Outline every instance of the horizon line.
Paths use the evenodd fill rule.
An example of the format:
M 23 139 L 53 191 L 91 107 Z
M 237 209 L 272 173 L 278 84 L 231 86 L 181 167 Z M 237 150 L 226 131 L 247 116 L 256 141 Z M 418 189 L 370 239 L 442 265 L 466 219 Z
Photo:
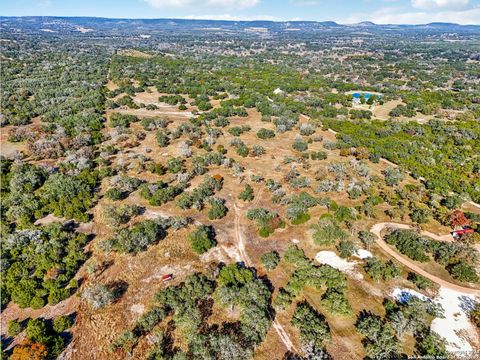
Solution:
M 99 19 L 122 20 L 183 20 L 196 21 L 229 22 L 233 23 L 240 22 L 258 22 L 281 23 L 297 23 L 301 22 L 308 23 L 333 23 L 342 26 L 349 26 L 369 23 L 378 26 L 422 26 L 436 24 L 445 24 L 461 26 L 480 26 L 480 23 L 476 24 L 462 24 L 451 22 L 438 22 L 440 21 L 416 24 L 410 23 L 392 24 L 394 23 L 376 23 L 370 20 L 365 20 L 354 23 L 343 23 L 333 20 L 303 20 L 301 19 L 289 20 L 258 19 L 253 20 L 249 19 L 240 19 L 236 20 L 230 19 L 209 19 L 207 18 L 203 19 L 192 17 L 154 17 L 150 18 L 146 17 L 113 17 L 97 16 L 81 15 L 77 16 L 65 15 L 0 15 L 0 18 L 90 18 Z

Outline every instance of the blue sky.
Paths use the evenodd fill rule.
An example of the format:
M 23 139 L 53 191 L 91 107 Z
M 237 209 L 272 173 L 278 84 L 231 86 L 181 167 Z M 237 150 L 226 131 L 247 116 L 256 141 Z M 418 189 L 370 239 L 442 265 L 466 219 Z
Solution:
M 332 20 L 341 23 L 353 23 L 363 21 L 372 21 L 376 23 L 390 23 L 415 24 L 433 22 L 455 22 L 465 24 L 480 24 L 480 0 L 80 0 L 3 0 L 0 15 L 13 16 L 33 15 L 118 17 L 123 18 L 187 18 L 241 20 L 315 20 L 319 21 Z

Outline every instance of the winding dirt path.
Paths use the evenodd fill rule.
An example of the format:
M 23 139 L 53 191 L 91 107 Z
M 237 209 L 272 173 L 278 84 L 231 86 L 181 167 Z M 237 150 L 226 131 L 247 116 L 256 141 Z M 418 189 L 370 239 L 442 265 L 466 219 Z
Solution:
M 470 204 L 475 207 L 480 209 L 480 204 L 476 203 L 472 201 L 469 201 Z
M 243 233 L 241 229 L 239 218 L 239 214 L 240 210 L 238 206 L 234 202 L 235 217 L 234 222 L 235 234 L 237 242 L 237 247 L 240 254 L 240 256 L 242 260 L 245 264 L 246 266 L 251 267 L 252 263 L 251 259 L 245 249 L 245 243 Z
M 235 235 L 237 242 L 237 248 L 241 258 L 245 265 L 249 267 L 253 265 L 252 261 L 247 252 L 245 246 L 245 241 L 242 229 L 241 230 L 240 217 L 241 211 L 244 208 L 239 206 L 233 201 L 233 206 L 235 214 L 234 223 Z M 272 323 L 273 328 L 274 328 L 287 350 L 296 352 L 297 350 L 293 344 L 288 334 L 283 327 L 275 317 Z M 263 192 L 262 188 L 255 196 L 255 200 L 250 207 L 256 206 L 258 203 Z
M 373 226 L 370 231 L 376 235 L 376 244 L 384 251 L 405 266 L 417 273 L 427 278 L 433 282 L 445 288 L 460 292 L 477 296 L 480 296 L 480 290 L 475 289 L 454 284 L 444 280 L 424 270 L 409 259 L 397 252 L 386 243 L 381 236 L 381 232 L 385 229 L 395 228 L 393 229 L 412 229 L 414 227 L 404 224 L 386 222 L 384 223 L 378 223 Z M 422 235 L 429 236 L 441 241 L 445 241 L 443 236 L 439 236 L 428 232 L 422 232 Z

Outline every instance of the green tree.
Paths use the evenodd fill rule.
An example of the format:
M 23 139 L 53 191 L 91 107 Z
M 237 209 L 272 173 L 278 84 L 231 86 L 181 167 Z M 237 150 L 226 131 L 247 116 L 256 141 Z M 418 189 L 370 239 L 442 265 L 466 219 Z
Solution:
M 356 249 L 356 248 L 353 242 L 349 240 L 341 240 L 337 246 L 337 250 L 339 251 L 340 257 L 345 258 L 347 258 L 351 256 L 355 253 Z
M 99 309 L 107 306 L 113 303 L 117 299 L 118 295 L 111 287 L 101 284 L 95 284 L 85 288 L 81 294 L 81 298 L 88 303 L 94 309 Z
M 279 252 L 273 251 L 264 254 L 260 257 L 260 261 L 261 261 L 263 266 L 268 270 L 274 270 L 277 266 L 280 260 L 280 257 L 278 253 Z
M 211 220 L 220 219 L 226 216 L 228 209 L 225 205 L 225 200 L 223 199 L 216 198 L 212 198 L 209 200 L 211 207 L 208 212 L 208 218 Z
M 254 198 L 254 193 L 253 189 L 249 184 L 245 184 L 245 188 L 244 189 L 239 195 L 238 198 L 244 201 L 252 201 Z
M 448 358 L 448 353 L 446 349 L 445 340 L 437 334 L 433 332 L 428 332 L 425 334 L 423 334 L 417 337 L 416 348 L 418 355 L 423 356 L 429 356 L 435 358 Z
M 8 323 L 8 335 L 12 337 L 14 337 L 24 330 L 21 323 L 17 320 L 10 320 Z
M 72 327 L 73 323 L 73 322 L 70 316 L 60 316 L 56 318 L 55 318 L 53 322 L 53 330 L 58 333 L 61 333 L 67 330 Z
M 335 315 L 345 316 L 349 316 L 353 314 L 353 310 L 344 293 L 338 291 L 332 288 L 330 288 L 323 294 L 321 304 L 331 313 Z
M 452 276 L 456 279 L 463 282 L 478 282 L 479 280 L 478 274 L 477 274 L 474 266 L 460 262 L 455 264 L 450 265 L 447 269 Z
M 357 319 L 356 327 L 359 333 L 365 336 L 364 346 L 367 353 L 372 359 L 387 359 L 393 357 L 398 351 L 399 342 L 395 335 L 393 330 L 389 324 L 380 317 L 374 314 L 366 312 L 362 312 Z
M 188 235 L 189 242 L 192 249 L 195 253 L 200 254 L 204 253 L 216 245 L 215 235 L 214 234 L 213 229 L 204 225 L 199 225 L 201 226 L 197 226 L 196 230 Z
M 371 244 L 375 243 L 376 235 L 368 231 L 361 230 L 360 232 L 359 230 L 359 238 L 369 251 Z
M 300 329 L 300 337 L 303 344 L 310 344 L 310 343 L 319 348 L 323 348 L 323 346 L 331 340 L 331 336 L 329 327 L 324 317 L 314 309 L 311 305 L 306 302 L 298 303 L 292 318 L 292 325 Z

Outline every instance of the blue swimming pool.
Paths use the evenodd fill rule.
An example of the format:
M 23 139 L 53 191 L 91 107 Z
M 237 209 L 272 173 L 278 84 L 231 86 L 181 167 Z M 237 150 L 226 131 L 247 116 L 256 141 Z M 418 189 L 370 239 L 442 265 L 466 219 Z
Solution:
M 367 92 L 363 93 L 363 94 L 365 98 L 365 100 L 368 100 L 373 94 Z M 357 99 L 361 98 L 362 93 L 353 93 L 352 96 L 353 98 L 357 98 Z M 379 98 L 383 97 L 380 95 L 379 95 L 375 95 Z

